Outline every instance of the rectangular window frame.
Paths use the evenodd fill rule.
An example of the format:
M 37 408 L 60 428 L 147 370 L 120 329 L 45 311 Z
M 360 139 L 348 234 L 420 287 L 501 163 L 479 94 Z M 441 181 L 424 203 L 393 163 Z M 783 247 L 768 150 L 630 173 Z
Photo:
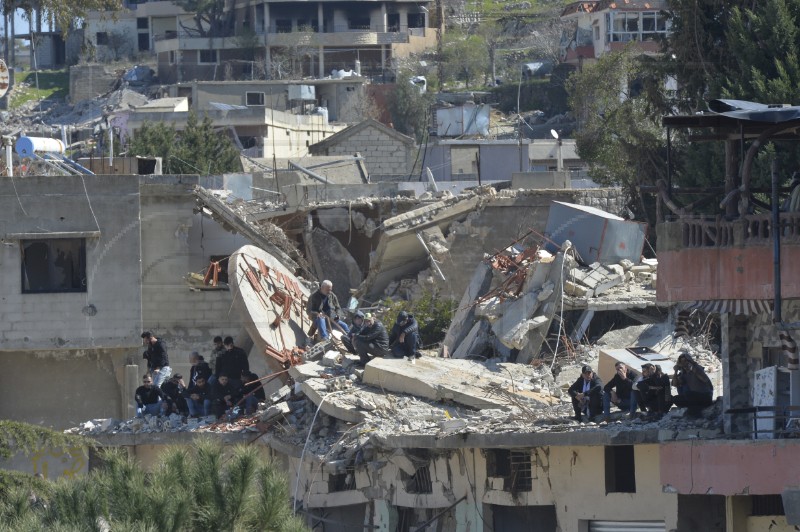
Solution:
M 86 257 L 86 237 L 66 237 L 40 238 L 19 238 L 20 260 L 20 288 L 22 294 L 86 293 L 88 283 Z M 50 281 L 48 286 L 31 288 L 31 264 L 26 264 L 26 260 L 32 256 L 32 246 L 46 246 L 48 257 L 47 261 L 48 277 Z M 67 286 L 56 286 L 55 280 L 50 278 L 59 273 L 54 269 L 59 267 L 57 263 L 59 259 L 57 255 L 58 251 L 63 251 L 68 247 L 67 252 L 77 251 L 78 256 L 73 258 L 68 265 L 74 270 L 72 274 L 72 282 Z M 59 247 L 57 243 L 64 244 Z
M 266 100 L 264 92 L 254 91 L 247 91 L 245 94 L 245 105 L 249 107 L 265 107 L 265 102 Z
M 198 50 L 197 61 L 198 64 L 206 64 L 211 65 L 219 63 L 219 51 L 215 49 L 210 50 Z M 212 61 L 208 61 L 203 59 L 203 54 L 213 54 L 214 60 Z
M 98 31 L 95 36 L 96 38 L 96 46 L 107 46 L 109 43 L 109 36 L 108 32 L 104 31 Z

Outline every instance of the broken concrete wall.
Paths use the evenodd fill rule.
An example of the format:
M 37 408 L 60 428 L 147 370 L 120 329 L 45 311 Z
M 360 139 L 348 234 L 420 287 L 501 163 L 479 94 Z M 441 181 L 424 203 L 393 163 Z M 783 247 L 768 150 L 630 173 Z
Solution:
M 77 102 L 94 98 L 107 93 L 116 85 L 119 80 L 119 76 L 106 65 L 98 64 L 87 64 L 83 65 L 75 65 L 70 67 L 69 88 L 69 98 L 71 102 Z
M 332 281 L 334 292 L 337 296 L 341 305 L 346 305 L 350 297 L 350 289 L 358 286 L 362 279 L 362 273 L 358 265 L 353 257 L 339 240 L 323 229 L 316 228 L 312 231 L 309 245 L 312 263 L 320 280 L 324 278 Z

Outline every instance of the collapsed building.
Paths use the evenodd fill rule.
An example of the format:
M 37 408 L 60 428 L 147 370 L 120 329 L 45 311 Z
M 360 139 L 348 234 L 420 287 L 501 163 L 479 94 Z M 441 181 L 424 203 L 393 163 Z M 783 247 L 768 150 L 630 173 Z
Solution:
M 3 264 L 22 269 L 22 278 L 4 277 L 6 307 L 0 350 L 14 371 L 3 378 L 4 417 L 39 421 L 89 435 L 102 445 L 126 448 L 145 464 L 155 464 L 164 445 L 188 445 L 199 436 L 263 446 L 289 473 L 295 508 L 317 529 L 443 530 L 555 530 L 791 530 L 797 521 L 794 400 L 796 363 L 791 330 L 796 313 L 795 273 L 788 265 L 797 247 L 793 209 L 710 221 L 689 215 L 666 185 L 654 190 L 677 218 L 658 223 L 658 260 L 642 258 L 647 243 L 642 225 L 614 215 L 623 211 L 618 192 L 610 190 L 517 190 L 480 187 L 458 194 L 413 189 L 431 184 L 367 183 L 354 157 L 347 177 L 297 160 L 292 170 L 226 178 L 86 176 L 3 179 Z M 167 339 L 175 371 L 187 371 L 186 353 L 207 350 L 212 335 L 230 332 L 250 351 L 251 366 L 264 378 L 268 398 L 255 415 L 233 419 L 132 418 L 132 388 L 144 370 L 137 343 L 141 327 Z M 418 361 L 377 359 L 362 369 L 333 342 L 307 347 L 303 303 L 313 284 L 333 271 L 340 297 L 368 307 L 387 297 L 412 298 L 424 289 L 459 302 L 441 351 L 429 350 Z M 659 421 L 623 418 L 583 424 L 569 420 L 570 400 L 565 391 L 588 363 L 608 382 L 616 360 L 633 367 L 652 361 L 669 371 L 679 353 L 692 353 L 714 381 L 717 401 L 695 418 L 676 408 Z M 767 130 L 759 119 L 721 108 L 717 115 L 674 118 L 673 126 L 710 127 L 728 141 L 742 132 L 756 138 Z M 780 284 L 768 276 L 769 245 L 778 236 Z M 768 111 L 787 132 L 797 125 L 791 109 Z M 17 393 L 38 389 L 37 403 L 14 402 Z M 82 395 L 86 379 L 98 383 L 91 397 Z M 258 190 L 280 190 L 281 201 Z M 250 197 L 223 189 L 252 189 Z M 745 185 L 733 182 L 727 195 Z

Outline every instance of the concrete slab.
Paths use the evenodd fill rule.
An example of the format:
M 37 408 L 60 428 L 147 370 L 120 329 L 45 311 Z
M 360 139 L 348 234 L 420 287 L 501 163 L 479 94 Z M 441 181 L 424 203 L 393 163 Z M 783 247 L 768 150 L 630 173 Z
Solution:
M 482 320 L 475 323 L 472 328 L 463 340 L 458 344 L 451 356 L 453 358 L 462 359 L 474 354 L 478 354 L 488 342 L 487 336 L 489 332 L 489 326 L 488 322 Z
M 405 393 L 432 400 L 450 400 L 476 409 L 495 408 L 504 408 L 508 406 L 500 398 L 488 394 L 482 388 L 492 385 L 500 386 L 508 390 L 512 388 L 511 380 L 500 371 L 492 371 L 482 364 L 465 360 L 422 357 L 413 365 L 402 359 L 375 359 L 366 365 L 363 380 L 365 384 L 394 392 Z
M 320 374 L 326 370 L 326 368 L 317 362 L 306 362 L 306 363 L 290 367 L 288 372 L 295 382 L 302 382 L 310 378 L 319 378 Z
M 347 249 L 335 236 L 321 228 L 315 228 L 310 235 L 309 250 L 313 267 L 319 279 L 330 279 L 333 284 L 333 290 L 342 305 L 346 304 L 350 296 L 350 289 L 358 286 L 362 280 L 362 273 L 356 261 Z M 350 219 L 345 215 L 345 223 Z

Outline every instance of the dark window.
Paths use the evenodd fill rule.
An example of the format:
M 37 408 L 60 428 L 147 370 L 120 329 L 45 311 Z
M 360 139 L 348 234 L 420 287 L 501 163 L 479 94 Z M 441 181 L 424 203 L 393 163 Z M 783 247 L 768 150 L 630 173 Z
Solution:
M 22 259 L 21 273 L 22 293 L 86 292 L 86 262 L 85 239 L 75 239 L 59 239 L 25 240 L 21 241 Z
M 405 486 L 406 488 L 406 492 L 412 494 L 419 494 L 432 493 L 432 481 L 431 479 L 429 465 L 425 465 L 417 468 L 414 475 L 406 476 Z
M 292 23 L 291 19 L 277 19 L 275 22 L 276 33 L 290 33 L 292 30 Z
M 751 515 L 756 516 L 780 516 L 785 515 L 785 512 L 781 495 L 756 495 L 751 496 L 752 502 L 752 510 Z
M 387 14 L 387 32 L 396 32 L 400 31 L 400 14 Z
M 218 282 L 223 283 L 228 283 L 228 275 L 229 255 L 212 255 L 210 258 L 211 262 L 219 262 L 220 268 L 218 275 Z
M 148 33 L 138 33 L 138 47 L 139 51 L 150 51 L 150 38 Z
M 265 93 L 261 92 L 246 92 L 246 98 L 245 98 L 247 106 L 265 106 Z
M 149 21 L 147 17 L 140 17 L 138 18 L 137 19 L 137 29 L 148 29 L 149 27 Z
M 217 50 L 199 50 L 199 60 L 198 58 L 199 63 L 217 63 Z
M 425 15 L 421 13 L 415 14 L 413 13 L 409 13 L 407 19 L 408 17 L 408 28 L 425 28 Z
M 348 467 L 345 472 L 333 474 L 329 475 L 328 482 L 328 493 L 354 490 L 356 488 L 354 468 Z
M 106 32 L 97 32 L 96 35 L 96 44 L 99 45 L 107 45 L 109 44 L 109 40 L 108 33 Z
M 623 445 L 621 446 L 611 446 L 605 447 L 605 471 L 606 493 L 618 492 L 625 493 L 636 493 L 635 474 L 634 447 L 631 445 Z
M 355 30 L 370 30 L 370 17 L 359 17 L 353 16 L 348 19 L 348 29 Z
M 504 478 L 504 491 L 519 492 L 530 491 L 532 488 L 532 470 L 531 453 L 527 450 L 517 450 L 495 449 L 487 452 L 487 476 Z

